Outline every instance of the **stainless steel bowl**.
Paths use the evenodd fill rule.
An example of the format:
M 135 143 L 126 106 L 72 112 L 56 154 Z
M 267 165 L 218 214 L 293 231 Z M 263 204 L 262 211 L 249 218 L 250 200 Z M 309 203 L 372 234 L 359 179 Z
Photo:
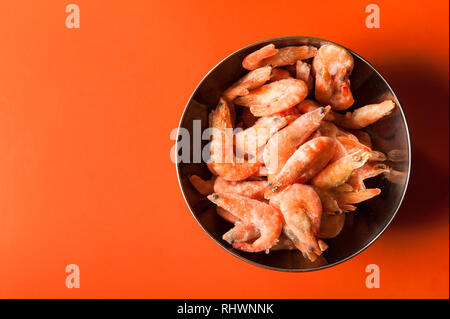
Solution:
M 395 164 L 397 169 L 404 172 L 404 178 L 395 184 L 382 177 L 377 177 L 367 181 L 368 187 L 379 187 L 383 191 L 380 195 L 359 205 L 357 212 L 348 214 L 343 230 L 336 238 L 325 240 L 330 246 L 314 264 L 306 260 L 299 251 L 275 251 L 268 254 L 262 253 L 250 254 L 232 248 L 220 238 L 232 226 L 217 215 L 214 206 L 208 199 L 197 192 L 189 182 L 188 177 L 195 174 L 208 179 L 211 175 L 205 163 L 177 163 L 177 171 L 181 190 L 191 212 L 204 231 L 221 246 L 235 256 L 254 265 L 276 270 L 298 272 L 322 269 L 336 265 L 357 255 L 373 243 L 389 225 L 395 216 L 402 202 L 406 191 L 410 173 L 411 153 L 409 134 L 406 120 L 400 104 L 393 90 L 382 76 L 370 63 L 354 52 L 348 49 L 353 55 L 355 64 L 351 79 L 351 86 L 355 101 L 354 107 L 380 102 L 386 99 L 393 99 L 398 106 L 391 115 L 377 122 L 365 130 L 371 135 L 375 149 L 386 153 L 394 149 L 406 150 L 407 156 L 404 162 Z M 270 43 L 274 43 L 277 48 L 286 46 L 307 44 L 319 47 L 324 44 L 333 42 L 316 38 L 298 36 L 269 39 L 245 47 L 235 52 L 216 65 L 202 80 L 193 93 L 187 104 L 181 119 L 180 128 L 185 128 L 193 135 L 193 120 L 201 120 L 202 130 L 208 127 L 208 114 L 217 104 L 219 98 L 223 91 L 246 73 L 241 64 L 244 57 L 250 53 Z M 202 148 L 209 142 L 203 141 Z M 191 161 L 193 151 L 191 146 Z

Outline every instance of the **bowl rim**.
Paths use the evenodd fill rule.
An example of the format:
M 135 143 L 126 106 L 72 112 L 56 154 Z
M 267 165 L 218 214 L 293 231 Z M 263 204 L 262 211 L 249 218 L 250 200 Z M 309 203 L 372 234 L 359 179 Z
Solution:
M 408 148 L 408 171 L 404 188 L 397 206 L 394 211 L 391 217 L 375 237 L 361 248 L 352 254 L 336 262 L 318 267 L 310 268 L 283 268 L 266 265 L 248 259 L 231 250 L 218 240 L 203 226 L 194 213 L 192 208 L 185 195 L 181 182 L 179 157 L 178 153 L 175 154 L 176 162 L 175 164 L 178 182 L 182 195 L 188 207 L 191 214 L 204 232 L 223 249 L 235 257 L 252 265 L 266 269 L 292 273 L 312 272 L 329 268 L 339 265 L 347 261 L 363 252 L 377 240 L 386 230 L 390 225 L 397 214 L 402 204 L 409 185 L 411 170 L 412 156 L 410 135 L 407 120 L 399 99 L 393 89 L 379 71 L 367 60 L 352 50 L 338 43 L 328 40 L 316 37 L 304 36 L 285 36 L 266 39 L 252 43 L 236 50 L 221 60 L 204 75 L 195 88 L 187 101 L 180 119 L 177 130 L 177 137 L 175 149 L 178 149 L 178 138 L 181 126 L 185 118 L 187 109 L 192 100 L 201 86 L 212 72 L 224 62 L 233 56 L 242 51 L 255 46 L 273 41 L 289 39 L 309 39 L 327 42 L 342 47 L 361 60 L 373 70 L 382 80 L 386 85 L 396 100 L 405 126 Z

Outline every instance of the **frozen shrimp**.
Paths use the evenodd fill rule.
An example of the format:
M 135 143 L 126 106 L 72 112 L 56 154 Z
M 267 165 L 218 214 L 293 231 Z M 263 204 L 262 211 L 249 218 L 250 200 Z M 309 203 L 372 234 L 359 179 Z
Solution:
M 326 137 L 319 137 L 307 142 L 298 148 L 288 160 L 279 173 L 269 182 L 268 187 L 265 193 L 265 197 L 269 198 L 278 193 L 288 186 L 292 184 L 306 173 L 316 162 L 325 163 L 325 165 L 332 158 L 334 150 L 334 143 L 333 139 Z
M 242 64 L 243 67 L 248 70 L 254 70 L 260 67 L 267 65 L 269 63 L 263 63 L 262 61 L 267 58 L 271 57 L 279 52 L 279 50 L 277 50 L 273 44 L 269 44 L 250 54 L 245 57 Z
M 233 245 L 234 248 L 249 252 L 253 252 L 268 251 L 271 247 L 275 245 L 282 229 L 282 219 L 280 213 L 271 206 L 263 202 L 234 194 L 222 193 L 215 193 L 208 196 L 208 198 L 217 205 L 227 210 L 247 224 L 253 224 L 260 233 L 260 237 L 256 239 L 253 243 L 239 242 L 234 242 Z
M 257 89 L 250 91 L 250 93 L 244 96 L 239 97 L 235 100 L 236 104 L 249 107 L 253 115 L 258 116 L 269 116 L 287 110 L 302 101 L 308 95 L 308 89 L 304 81 L 294 79 L 285 79 L 267 84 Z
M 350 88 L 350 83 L 349 76 L 353 69 L 354 63 L 352 55 L 345 49 L 336 45 L 329 44 L 321 46 L 313 60 L 312 65 L 312 69 L 315 76 L 315 96 L 317 101 L 323 105 L 331 105 L 334 110 L 342 110 L 346 109 L 352 105 L 354 101 Z
M 247 95 L 249 92 L 249 90 L 255 89 L 261 86 L 269 80 L 271 77 L 272 66 L 268 66 L 262 67 L 254 70 L 250 72 L 243 77 L 224 92 L 224 96 L 229 100 L 233 100 L 237 97 Z
M 236 160 L 233 150 L 233 139 L 228 136 L 230 131 L 232 128 L 230 111 L 226 99 L 221 98 L 217 107 L 210 115 L 210 127 L 212 127 L 212 139 L 210 146 L 211 157 L 208 166 L 213 173 L 231 181 L 236 181 L 243 180 L 255 174 L 259 169 L 262 164 L 258 162 L 251 163 L 251 162 L 244 160 L 238 163 Z
M 321 247 L 319 245 L 317 236 L 319 231 L 322 212 L 322 205 L 319 197 L 311 186 L 299 184 L 294 184 L 283 193 L 281 198 L 280 207 L 283 217 L 287 227 L 290 231 L 287 232 L 288 237 L 295 238 L 294 243 L 299 249 L 313 261 L 317 258 L 312 253 L 318 256 L 322 253 Z
M 381 190 L 379 188 L 376 188 L 372 189 L 364 189 L 359 191 L 349 192 L 338 192 L 336 196 L 337 196 L 337 200 L 340 205 L 351 204 L 356 204 L 365 201 L 374 197 L 380 194 Z
M 226 241 L 231 245 L 236 242 L 247 242 L 259 237 L 260 233 L 256 227 L 252 224 L 237 222 L 233 228 L 232 228 L 222 236 L 222 239 Z
M 240 221 L 239 218 L 238 218 L 228 211 L 224 209 L 221 207 L 217 206 L 216 209 L 217 214 L 225 220 L 233 224 L 235 224 Z
M 216 177 L 217 176 L 212 176 L 211 179 L 207 180 L 203 180 L 203 179 L 196 175 L 193 175 L 189 177 L 189 179 L 191 183 L 201 195 L 208 195 L 214 192 L 214 185 Z
M 243 131 L 237 133 L 235 137 L 236 148 L 237 154 L 250 154 L 257 157 L 257 152 L 265 145 L 272 135 L 276 133 L 280 129 L 286 126 L 289 122 L 293 120 L 294 118 L 290 116 L 285 116 L 276 115 L 269 117 L 262 117 L 257 120 L 254 125 L 250 127 Z
M 322 188 L 333 188 L 345 183 L 350 176 L 353 171 L 358 168 L 365 164 L 369 157 L 369 152 L 361 150 L 343 157 L 340 159 L 330 164 L 326 167 L 318 174 L 312 179 L 312 184 L 317 187 Z
M 276 174 L 279 172 L 290 157 L 297 149 L 300 145 L 304 143 L 313 132 L 319 127 L 322 120 L 326 115 L 330 108 L 320 108 L 314 111 L 305 114 L 301 116 L 284 128 L 272 136 L 267 143 L 266 147 L 264 149 L 263 157 L 265 165 L 269 172 L 269 174 Z
M 302 46 L 290 46 L 278 49 L 278 52 L 274 55 L 261 61 L 265 65 L 272 65 L 273 67 L 277 67 L 282 66 L 291 65 L 295 64 L 298 60 L 305 60 L 314 57 L 318 51 L 316 47 L 304 45 Z
M 391 100 L 387 100 L 377 104 L 372 104 L 361 107 L 352 112 L 347 112 L 345 115 L 341 114 L 335 113 L 335 117 L 334 122 L 340 126 L 347 129 L 360 129 L 368 126 L 388 115 L 392 112 L 395 107 L 395 103 Z
M 270 77 L 269 83 L 285 79 L 291 78 L 289 71 L 282 69 L 278 68 L 274 68 L 276 69 L 273 69 L 271 74 Z
M 348 184 L 352 186 L 353 190 L 361 190 L 365 189 L 364 180 L 370 178 L 371 178 L 386 172 L 390 170 L 385 164 L 379 163 L 370 163 L 368 162 L 358 169 L 354 170 L 347 182 Z
M 296 78 L 303 81 L 307 84 L 308 90 L 308 92 L 311 92 L 313 88 L 314 82 L 314 80 L 311 74 L 311 67 L 308 63 L 298 60 L 296 64 Z
M 297 105 L 297 109 L 302 113 L 306 113 L 311 112 L 318 109 L 322 107 L 321 105 L 314 101 L 309 99 L 305 99 Z M 333 117 L 334 112 L 330 109 L 327 114 L 324 119 L 324 120 L 331 121 L 334 119 L 334 115 Z
M 220 177 L 218 177 L 214 183 L 213 192 L 218 193 L 231 193 L 255 199 L 264 199 L 264 191 L 267 186 L 268 182 L 263 180 L 261 181 L 240 181 L 238 182 L 228 181 Z

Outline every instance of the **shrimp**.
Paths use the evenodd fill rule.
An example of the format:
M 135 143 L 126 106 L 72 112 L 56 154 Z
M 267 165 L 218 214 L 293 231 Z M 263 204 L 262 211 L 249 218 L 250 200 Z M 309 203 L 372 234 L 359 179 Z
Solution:
M 302 113 L 306 113 L 311 112 L 317 109 L 322 107 L 321 105 L 314 101 L 309 99 L 305 99 L 297 105 L 297 109 Z M 334 113 L 331 109 L 329 111 L 325 117 L 324 120 L 331 121 L 335 120 L 334 119 Z
M 302 45 L 304 46 L 291 46 L 280 48 L 276 54 L 260 62 L 264 65 L 268 65 L 269 64 L 275 67 L 290 65 L 294 64 L 299 60 L 305 60 L 314 57 L 317 53 L 317 48 L 313 46 Z
M 290 157 L 297 149 L 299 145 L 303 144 L 312 133 L 319 127 L 322 120 L 326 115 L 330 108 L 320 108 L 314 111 L 305 114 L 301 116 L 284 128 L 272 136 L 267 143 L 265 147 L 263 157 L 265 165 L 269 172 L 269 174 L 276 174 L 279 172 Z
M 239 218 L 238 218 L 228 211 L 224 209 L 221 207 L 217 206 L 216 209 L 217 214 L 224 219 L 229 222 L 233 224 L 235 224 L 240 221 Z
M 201 195 L 208 195 L 214 192 L 214 185 L 216 177 L 217 176 L 213 176 L 210 180 L 204 180 L 198 176 L 196 175 L 190 175 L 189 179 L 191 183 Z
M 311 74 L 311 67 L 308 63 L 298 60 L 296 64 L 296 78 L 303 81 L 307 84 L 308 90 L 308 92 L 311 92 L 313 88 L 314 82 L 314 80 Z
M 242 181 L 238 182 L 228 181 L 220 177 L 218 177 L 214 183 L 213 192 L 218 193 L 231 193 L 255 199 L 264 199 L 264 191 L 267 186 L 268 182 L 266 181 Z
M 274 134 L 280 129 L 287 125 L 293 118 L 289 116 L 283 116 L 275 115 L 275 116 L 259 118 L 252 127 L 247 128 L 247 129 L 236 134 L 235 138 L 236 150 L 238 154 L 250 154 L 256 156 L 261 147 L 265 145 L 272 135 Z
M 340 126 L 347 129 L 360 129 L 372 124 L 382 118 L 388 115 L 392 112 L 395 107 L 395 103 L 391 100 L 387 100 L 378 104 L 372 104 L 361 107 L 352 112 L 347 112 L 344 116 L 343 114 L 335 113 L 335 117 L 334 122 Z
M 235 99 L 236 97 L 245 95 L 249 94 L 249 90 L 255 89 L 261 86 L 269 80 L 271 76 L 272 67 L 270 65 L 253 70 L 243 77 L 224 92 L 224 97 L 231 101 Z
M 260 233 L 258 229 L 253 226 L 255 225 L 239 222 L 237 222 L 233 228 L 232 228 L 222 236 L 222 239 L 226 241 L 231 245 L 235 242 L 247 242 L 254 239 L 259 237 Z
M 212 139 L 210 146 L 211 157 L 208 166 L 213 173 L 231 181 L 236 181 L 243 180 L 257 173 L 262 163 L 258 162 L 252 163 L 244 160 L 238 163 L 233 152 L 233 139 L 226 135 L 232 129 L 230 111 L 226 99 L 221 98 L 217 107 L 210 115 L 210 125 L 213 129 L 212 134 Z
M 248 252 L 254 252 L 267 251 L 275 245 L 282 229 L 282 218 L 280 213 L 270 205 L 260 201 L 233 194 L 223 193 L 215 193 L 208 196 L 208 199 L 217 205 L 227 210 L 247 224 L 253 224 L 260 233 L 260 237 L 256 239 L 253 243 L 239 242 L 234 242 L 232 247 Z
M 366 189 L 358 191 L 350 192 L 340 192 L 336 195 L 338 203 L 341 205 L 350 204 L 354 204 L 362 202 L 372 198 L 380 194 L 381 190 L 379 188 L 375 188 L 373 189 Z
M 275 48 L 274 44 L 269 44 L 250 54 L 245 57 L 242 63 L 242 65 L 245 69 L 250 70 L 254 70 L 263 66 L 267 65 L 267 63 L 265 63 L 261 62 L 265 59 L 270 57 L 278 53 L 280 51 Z
M 320 256 L 322 251 L 319 245 L 317 236 L 319 232 L 322 212 L 322 205 L 319 197 L 310 185 L 294 184 L 287 189 L 282 195 L 280 205 L 281 212 L 288 230 L 285 234 L 293 241 L 297 248 L 309 257 L 313 261 L 317 258 L 313 254 Z
M 335 110 L 342 110 L 346 109 L 352 105 L 354 101 L 350 88 L 350 83 L 349 76 L 353 69 L 354 63 L 352 55 L 345 49 L 336 45 L 328 44 L 320 47 L 312 63 L 312 69 L 315 76 L 315 96 L 318 102 L 324 105 L 330 105 Z
M 274 68 L 276 69 L 273 69 L 270 77 L 269 83 L 274 82 L 279 80 L 291 78 L 289 71 L 282 69 L 278 68 Z
M 369 157 L 369 153 L 362 150 L 356 152 L 345 156 L 334 162 L 330 164 L 312 179 L 312 184 L 317 187 L 322 188 L 333 188 L 338 186 L 346 182 L 346 181 L 354 170 L 364 165 Z
M 352 186 L 353 190 L 357 191 L 365 189 L 364 180 L 370 178 L 374 177 L 378 175 L 389 171 L 389 169 L 386 165 L 379 163 L 366 163 L 361 167 L 355 170 L 351 175 L 347 182 L 348 184 Z
M 321 165 L 326 164 L 332 158 L 334 150 L 334 143 L 333 139 L 326 137 L 319 137 L 307 142 L 298 148 L 292 156 L 288 160 L 279 173 L 268 183 L 268 188 L 265 193 L 265 198 L 269 198 L 278 193 L 291 184 L 292 184 L 306 173 L 307 175 L 309 170 L 317 162 L 321 162 Z
M 237 98 L 235 102 L 240 105 L 249 107 L 253 115 L 258 116 L 269 116 L 287 110 L 302 101 L 308 95 L 308 89 L 304 81 L 290 78 L 292 79 L 285 79 L 270 83 L 252 91 L 248 94 Z
M 359 130 L 353 130 L 351 133 L 355 136 L 361 144 L 363 144 L 369 148 L 372 148 L 372 143 L 370 135 L 367 132 Z

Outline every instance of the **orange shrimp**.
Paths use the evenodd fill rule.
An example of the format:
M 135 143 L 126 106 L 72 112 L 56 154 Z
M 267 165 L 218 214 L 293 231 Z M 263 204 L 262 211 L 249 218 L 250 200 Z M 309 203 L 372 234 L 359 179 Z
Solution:
M 312 69 L 315 76 L 315 96 L 318 102 L 324 105 L 331 105 L 334 110 L 342 110 L 346 109 L 352 105 L 354 101 L 350 88 L 350 83 L 349 76 L 353 69 L 354 63 L 352 55 L 346 50 L 338 45 L 328 44 L 320 47 L 312 63 Z
M 216 209 L 217 214 L 224 219 L 229 222 L 235 224 L 240 221 L 240 219 L 233 215 L 233 214 L 226 210 L 221 207 L 217 206 Z
M 297 109 L 302 113 L 306 113 L 311 112 L 317 109 L 322 107 L 321 105 L 314 101 L 309 99 L 305 99 L 297 105 Z M 324 120 L 331 121 L 335 120 L 334 119 L 334 113 L 331 109 L 329 111 L 325 117 Z
M 274 44 L 269 44 L 250 54 L 245 57 L 242 63 L 242 65 L 245 69 L 250 70 L 254 70 L 263 66 L 267 65 L 269 63 L 262 63 L 263 60 L 272 56 L 278 53 L 280 51 L 275 48 Z
M 189 179 L 191 183 L 201 195 L 208 195 L 214 192 L 214 185 L 216 177 L 217 176 L 212 176 L 210 180 L 204 180 L 198 176 L 196 175 L 190 175 Z
M 274 70 L 273 68 L 270 78 L 269 83 L 285 79 L 291 78 L 290 72 L 284 69 L 276 68 Z
M 311 58 L 315 56 L 317 52 L 317 48 L 313 46 L 302 45 L 304 46 L 290 46 L 278 49 L 278 52 L 274 55 L 261 61 L 262 65 L 271 65 L 275 67 L 290 65 L 295 64 L 299 60 L 305 60 Z
M 314 80 L 311 74 L 311 67 L 308 63 L 298 60 L 296 64 L 296 78 L 303 81 L 307 84 L 308 90 L 308 92 L 311 92 L 313 88 L 314 82 Z
M 270 117 L 263 117 L 258 119 L 253 126 L 250 127 L 243 131 L 236 133 L 235 138 L 236 150 L 238 154 L 250 154 L 256 156 L 261 147 L 265 145 L 272 135 L 276 133 L 280 129 L 287 125 L 294 118 L 287 116 L 283 116 L 275 115 Z
M 335 113 L 335 117 L 334 122 L 340 126 L 347 129 L 360 129 L 372 124 L 382 118 L 388 115 L 392 112 L 395 107 L 395 103 L 391 100 L 387 100 L 378 104 L 372 104 L 361 107 L 352 112 L 347 112 L 345 115 L 341 114 Z
M 353 190 L 357 191 L 365 189 L 364 180 L 370 178 L 374 177 L 378 175 L 389 171 L 389 169 L 386 165 L 379 163 L 366 163 L 361 167 L 353 171 L 353 172 L 347 182 L 348 184 L 352 186 Z
M 249 94 L 249 90 L 255 89 L 261 86 L 268 81 L 271 77 L 272 66 L 268 66 L 262 67 L 254 70 L 250 72 L 243 77 L 224 92 L 224 96 L 230 101 L 234 100 L 237 96 L 243 96 Z
M 345 156 L 334 162 L 330 164 L 312 179 L 312 184 L 317 187 L 322 188 L 333 188 L 345 183 L 350 176 L 353 171 L 358 168 L 365 164 L 369 157 L 369 153 L 362 150 L 356 152 Z
M 247 224 L 253 224 L 260 233 L 260 237 L 252 243 L 240 242 L 234 242 L 232 247 L 248 252 L 254 252 L 267 251 L 275 245 L 282 229 L 282 218 L 280 213 L 271 206 L 263 202 L 234 194 L 220 193 L 221 194 L 215 193 L 208 196 L 208 199 L 217 205 L 227 210 Z
M 210 127 L 213 128 L 212 133 L 212 139 L 210 146 L 211 157 L 208 163 L 208 166 L 213 173 L 231 181 L 236 181 L 243 180 L 257 173 L 262 163 L 258 162 L 252 163 L 245 160 L 238 163 L 233 152 L 233 139 L 228 136 L 232 128 L 230 110 L 226 100 L 221 98 L 217 107 L 210 115 Z
M 218 177 L 214 183 L 213 192 L 218 193 L 231 193 L 255 199 L 264 199 L 264 191 L 267 186 L 268 182 L 266 181 L 242 181 L 238 182 L 228 181 L 220 177 Z
M 237 222 L 233 228 L 232 228 L 222 236 L 222 239 L 226 241 L 231 245 L 236 242 L 247 242 L 254 239 L 259 237 L 260 236 L 260 232 L 259 231 L 254 225 L 240 222 Z
M 294 184 L 284 191 L 281 198 L 280 207 L 286 226 L 289 230 L 285 233 L 294 243 L 299 250 L 306 255 L 313 261 L 317 258 L 313 253 L 318 256 L 321 255 L 322 251 L 319 245 L 317 236 L 319 232 L 322 212 L 322 205 L 319 197 L 310 185 Z
M 307 139 L 319 126 L 322 120 L 326 115 L 330 108 L 320 108 L 314 111 L 305 114 L 301 116 L 284 128 L 272 136 L 265 147 L 263 157 L 265 165 L 269 172 L 269 174 L 276 174 L 279 172 L 290 157 L 297 149 L 299 145 L 303 144 Z
M 265 191 L 265 198 L 269 198 L 278 193 L 291 184 L 292 184 L 306 173 L 316 163 L 314 162 L 327 163 L 332 158 L 335 144 L 332 138 L 325 137 L 319 137 L 307 142 L 298 148 L 288 160 L 279 173 L 268 184 L 269 188 Z
M 379 188 L 376 188 L 372 189 L 364 189 L 359 191 L 349 192 L 338 192 L 336 196 L 337 196 L 337 200 L 340 205 L 350 204 L 354 204 L 362 202 L 372 198 L 380 194 L 381 190 Z
M 258 116 L 269 116 L 287 110 L 302 101 L 308 95 L 308 89 L 304 81 L 291 78 L 289 79 L 285 79 L 270 83 L 251 91 L 250 93 L 244 96 L 238 97 L 235 101 L 237 104 L 249 107 L 253 115 Z

